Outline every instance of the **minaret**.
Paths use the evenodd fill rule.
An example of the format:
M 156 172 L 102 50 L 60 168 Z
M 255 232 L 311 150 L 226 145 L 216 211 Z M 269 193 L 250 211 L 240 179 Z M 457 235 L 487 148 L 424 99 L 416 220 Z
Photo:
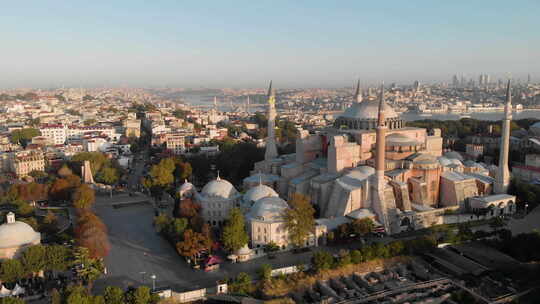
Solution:
M 265 155 L 265 160 L 267 161 L 278 157 L 277 149 L 275 139 L 275 120 L 276 116 L 275 101 L 275 93 L 272 87 L 272 81 L 270 81 L 268 92 L 268 118 L 267 135 Z
M 379 105 L 378 110 L 378 118 L 376 130 L 376 140 L 375 163 L 375 168 L 376 172 L 373 187 L 373 208 L 377 215 L 380 221 L 384 226 L 387 232 L 389 230 L 389 224 L 387 218 L 387 209 L 385 197 L 385 190 L 386 186 L 385 175 L 385 151 L 386 147 L 385 140 L 387 128 L 385 121 L 384 102 L 384 84 L 381 88 Z
M 508 80 L 506 98 L 505 110 L 504 114 L 501 138 L 500 151 L 499 162 L 494 189 L 495 193 L 500 194 L 507 193 L 508 188 L 510 183 L 510 174 L 508 166 L 509 150 L 510 127 L 512 115 L 511 95 L 511 91 L 510 80 Z
M 354 97 L 354 101 L 357 103 L 361 103 L 362 101 L 362 92 L 360 88 L 360 80 L 358 80 Z

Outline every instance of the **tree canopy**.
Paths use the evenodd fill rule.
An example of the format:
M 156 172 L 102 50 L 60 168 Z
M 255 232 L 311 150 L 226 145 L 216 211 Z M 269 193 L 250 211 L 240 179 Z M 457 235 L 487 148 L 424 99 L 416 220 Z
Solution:
M 32 128 L 23 128 L 25 129 L 20 129 L 12 131 L 10 135 L 10 141 L 15 144 L 21 144 L 22 146 L 26 146 L 27 144 L 33 137 L 40 136 L 41 134 L 38 129 Z
M 298 247 L 305 246 L 306 241 L 310 234 L 314 232 L 315 223 L 315 219 L 314 217 L 315 211 L 308 197 L 298 193 L 295 193 L 289 202 L 290 208 L 286 209 L 283 214 L 286 228 L 288 232 L 291 243 Z
M 223 229 L 222 235 L 222 239 L 224 247 L 231 252 L 235 252 L 241 248 L 248 243 L 249 239 L 248 235 L 246 231 L 245 222 L 244 217 L 240 209 L 235 207 L 230 210 L 229 217 Z

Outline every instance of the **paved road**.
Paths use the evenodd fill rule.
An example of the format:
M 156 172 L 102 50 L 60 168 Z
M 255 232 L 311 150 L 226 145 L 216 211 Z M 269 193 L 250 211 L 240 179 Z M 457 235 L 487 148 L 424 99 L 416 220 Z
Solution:
M 537 207 L 529 212 L 524 218 L 520 219 L 511 219 L 508 224 L 508 228 L 515 234 L 531 232 L 535 229 L 540 230 L 540 207 Z

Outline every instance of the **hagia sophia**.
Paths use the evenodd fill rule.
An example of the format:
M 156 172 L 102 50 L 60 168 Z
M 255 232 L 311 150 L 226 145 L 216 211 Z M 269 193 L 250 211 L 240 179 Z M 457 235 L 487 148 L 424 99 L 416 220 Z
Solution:
M 501 140 L 501 153 L 498 166 L 488 165 L 463 158 L 460 153 L 453 151 L 443 151 L 443 141 L 440 130 L 408 127 L 385 100 L 385 92 L 382 86 L 378 98 L 365 98 L 358 83 L 352 106 L 336 119 L 332 127 L 312 132 L 300 129 L 296 141 L 296 154 L 278 155 L 274 128 L 276 116 L 275 95 L 271 82 L 268 92 L 268 134 L 264 159 L 254 165 L 251 176 L 244 179 L 243 186 L 245 194 L 238 192 L 231 183 L 219 177 L 211 181 L 198 193 L 193 185 L 187 182 L 179 188 L 181 197 L 192 196 L 201 206 L 204 219 L 213 226 L 221 225 L 227 218 L 229 209 L 239 206 L 245 213 L 252 248 L 273 242 L 283 248 L 289 246 L 287 232 L 284 228 L 282 214 L 288 206 L 287 202 L 297 192 L 310 198 L 319 215 L 315 231 L 306 245 L 315 245 L 324 240 L 327 233 L 342 224 L 361 218 L 371 218 L 376 225 L 378 231 L 391 234 L 447 223 L 459 223 L 478 219 L 477 213 L 488 217 L 510 214 L 516 211 L 515 196 L 506 194 L 511 179 L 508 165 L 511 113 L 511 88 L 508 82 Z

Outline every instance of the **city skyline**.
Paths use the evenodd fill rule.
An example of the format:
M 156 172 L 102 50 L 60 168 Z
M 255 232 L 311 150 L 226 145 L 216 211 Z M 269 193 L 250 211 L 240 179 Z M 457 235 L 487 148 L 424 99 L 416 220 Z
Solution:
M 454 74 L 477 80 L 479 74 L 489 74 L 493 82 L 510 74 L 513 79 L 525 81 L 530 73 L 533 81 L 540 64 L 535 55 L 540 49 L 540 44 L 534 33 L 540 22 L 536 19 L 539 3 L 525 0 L 517 6 L 501 1 L 466 3 L 433 3 L 418 0 L 413 3 L 384 4 L 340 2 L 340 8 L 324 2 L 292 3 L 285 2 L 271 3 L 235 2 L 233 6 L 218 2 L 203 6 L 191 3 L 158 2 L 160 5 L 119 1 L 112 4 L 106 2 L 38 4 L 28 7 L 15 3 L 6 4 L 0 26 L 7 29 L 3 39 L 4 60 L 0 62 L 0 68 L 7 73 L 0 87 L 96 87 L 100 86 L 155 87 L 261 87 L 271 79 L 277 80 L 278 87 L 345 87 L 359 77 L 363 84 L 387 83 L 442 82 L 450 83 Z

